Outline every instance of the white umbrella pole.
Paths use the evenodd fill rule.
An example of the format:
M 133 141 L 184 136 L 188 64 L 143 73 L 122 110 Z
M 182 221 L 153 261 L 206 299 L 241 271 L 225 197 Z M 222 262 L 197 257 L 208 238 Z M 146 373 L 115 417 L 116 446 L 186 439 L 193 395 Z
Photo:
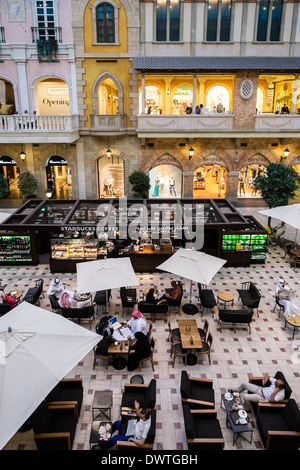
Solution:
M 297 242 L 296 244 L 297 240 L 298 229 L 297 228 L 295 238 L 294 247 L 296 250 Z
M 192 296 L 192 281 L 191 279 L 190 288 L 190 303 L 193 303 L 191 302 Z

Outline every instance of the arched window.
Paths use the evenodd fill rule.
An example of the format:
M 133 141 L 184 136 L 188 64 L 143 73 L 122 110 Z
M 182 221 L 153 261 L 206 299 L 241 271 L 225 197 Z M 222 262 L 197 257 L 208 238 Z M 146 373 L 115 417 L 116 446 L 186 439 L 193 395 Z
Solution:
M 111 4 L 107 3 L 102 3 L 96 8 L 97 28 L 97 43 L 115 43 L 114 17 L 114 8 Z
M 222 104 L 223 109 L 221 110 L 224 111 L 224 109 L 228 111 L 229 109 L 229 93 L 227 89 L 225 87 L 221 86 L 214 86 L 208 91 L 206 101 L 206 108 L 207 108 L 211 111 L 216 110 L 214 111 L 218 111 L 218 105 Z

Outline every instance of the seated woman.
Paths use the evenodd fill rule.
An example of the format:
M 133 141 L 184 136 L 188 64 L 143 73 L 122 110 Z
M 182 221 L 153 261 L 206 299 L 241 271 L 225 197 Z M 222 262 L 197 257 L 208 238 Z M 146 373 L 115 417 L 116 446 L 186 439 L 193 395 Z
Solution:
M 90 305 L 90 299 L 77 301 L 75 298 L 75 293 L 71 291 L 67 291 L 65 290 L 61 295 L 58 301 L 59 305 L 63 308 L 82 308 L 87 305 Z
M 149 357 L 151 353 L 151 346 L 149 341 L 147 337 L 141 332 L 136 332 L 134 336 L 136 340 L 134 344 L 129 347 L 128 356 L 128 370 L 131 371 L 138 367 L 140 360 Z
M 154 293 L 155 293 L 155 289 L 154 288 L 150 288 L 146 296 L 145 302 L 148 303 L 154 304 L 158 305 L 166 301 L 165 299 L 161 300 L 160 299 L 156 299 Z
M 141 332 L 145 335 L 147 335 L 148 331 L 147 323 L 145 318 L 140 311 L 136 310 L 132 312 L 132 318 L 123 326 L 127 327 L 126 326 L 130 328 L 131 332 L 133 335 L 137 332 Z
M 11 297 L 6 295 L 2 286 L 0 286 L 0 303 L 11 304 L 14 308 L 17 304 L 17 300 Z
M 165 294 L 159 299 L 160 303 L 162 301 L 166 301 L 170 306 L 175 305 L 177 305 L 178 300 L 179 300 L 182 295 L 182 290 L 180 285 L 174 281 L 173 282 L 172 280 L 171 285 L 173 289 L 170 293 L 166 294 Z
M 279 300 L 279 304 L 283 307 L 284 307 L 284 316 L 297 315 L 299 315 L 299 311 L 297 306 L 292 302 L 291 297 L 293 296 L 293 292 L 286 283 L 284 279 L 280 279 L 277 284 L 276 288 L 275 293 Z
M 114 332 L 113 328 L 107 327 L 103 332 L 103 337 L 99 342 L 97 345 L 96 349 L 96 353 L 100 356 L 107 356 L 108 354 L 108 347 L 114 342 L 113 333 Z

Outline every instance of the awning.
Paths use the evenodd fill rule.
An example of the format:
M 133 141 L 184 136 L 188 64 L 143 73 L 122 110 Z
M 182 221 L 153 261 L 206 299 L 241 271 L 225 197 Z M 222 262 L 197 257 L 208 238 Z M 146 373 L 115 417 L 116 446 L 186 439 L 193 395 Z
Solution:
M 254 56 L 250 57 L 233 56 L 229 57 L 202 57 L 198 56 L 192 57 L 172 56 L 174 57 L 157 56 L 153 57 L 135 57 L 133 63 L 133 68 L 140 71 L 165 71 L 197 72 L 204 71 L 212 71 L 216 72 L 221 71 L 252 70 L 285 72 L 296 72 L 300 71 L 300 57 L 258 57 Z

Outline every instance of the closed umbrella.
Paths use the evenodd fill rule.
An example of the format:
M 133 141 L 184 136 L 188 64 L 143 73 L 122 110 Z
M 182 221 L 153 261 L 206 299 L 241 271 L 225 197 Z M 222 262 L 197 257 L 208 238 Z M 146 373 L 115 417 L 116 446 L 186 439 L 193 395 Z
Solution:
M 88 354 L 99 341 L 99 337 L 96 333 L 92 332 L 57 314 L 32 305 L 27 302 L 23 302 L 0 318 L 0 450 L 4 447 L 9 440 L 31 415 L 48 394 L 65 375 L 84 357 Z
M 129 286 L 136 286 L 140 284 L 136 276 L 129 258 L 105 258 L 101 260 L 90 261 L 76 264 L 77 274 L 77 292 L 80 293 L 92 292 L 100 290 L 105 290 Z M 106 299 L 106 303 L 108 303 L 108 299 Z
M 191 305 L 192 285 L 192 281 L 202 284 L 208 285 L 214 276 L 226 262 L 226 260 L 206 254 L 206 253 L 197 251 L 193 249 L 187 249 L 181 248 L 166 261 L 157 267 L 157 269 L 163 270 L 191 280 L 190 289 L 190 303 Z
M 278 206 L 270 209 L 257 211 L 260 213 L 269 217 L 273 217 L 282 221 L 296 229 L 295 244 L 297 239 L 298 230 L 300 230 L 300 204 L 292 204 L 290 205 Z

